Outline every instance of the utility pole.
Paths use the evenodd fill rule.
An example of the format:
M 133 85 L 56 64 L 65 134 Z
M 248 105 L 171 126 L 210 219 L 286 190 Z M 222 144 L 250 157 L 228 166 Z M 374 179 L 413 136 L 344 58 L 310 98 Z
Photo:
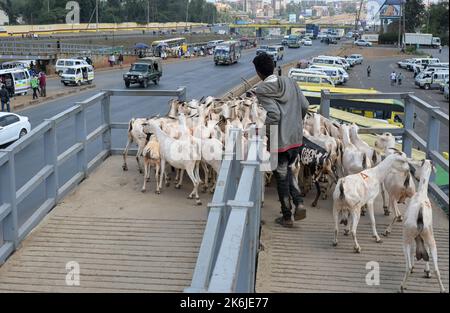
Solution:
M 99 0 L 96 0 L 96 30 L 98 33 L 99 25 Z
M 187 0 L 186 11 L 186 28 L 187 28 L 189 13 L 189 6 L 190 0 Z
M 47 0 L 47 8 L 49 14 L 50 12 L 50 0 Z
M 147 0 L 147 30 L 148 30 L 150 19 L 150 0 Z

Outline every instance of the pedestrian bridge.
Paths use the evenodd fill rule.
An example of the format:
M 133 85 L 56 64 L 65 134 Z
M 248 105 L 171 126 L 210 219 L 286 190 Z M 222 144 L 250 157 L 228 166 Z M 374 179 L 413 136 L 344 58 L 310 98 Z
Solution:
M 144 179 L 132 162 L 127 173 L 122 171 L 121 148 L 111 148 L 111 130 L 126 130 L 126 123 L 111 123 L 108 99 L 113 96 L 174 96 L 184 100 L 185 90 L 174 91 L 106 91 L 64 112 L 33 130 L 30 134 L 0 153 L 1 202 L 0 209 L 0 260 L 5 263 L 0 267 L 0 292 L 299 292 L 396 292 L 405 270 L 401 242 L 401 224 L 396 224 L 391 235 L 378 245 L 371 237 L 368 217 L 362 217 L 358 231 L 362 254 L 353 254 L 352 239 L 341 235 L 340 246 L 332 247 L 333 230 L 330 200 L 320 200 L 317 208 L 310 207 L 313 198 L 306 198 L 307 219 L 296 223 L 293 229 L 282 228 L 273 222 L 280 212 L 275 188 L 272 184 L 262 192 L 262 178 L 258 158 L 259 139 L 253 138 L 247 160 L 239 162 L 235 156 L 240 147 L 234 144 L 238 131 L 233 132 L 221 170 L 214 195 L 201 194 L 204 206 L 197 206 L 193 200 L 186 199 L 191 187 L 188 183 L 179 190 L 165 187 L 161 195 L 154 194 L 154 178 L 146 194 L 139 192 Z M 435 234 L 438 249 L 441 274 L 447 290 L 449 286 L 448 257 L 448 217 L 436 201 L 433 206 Z M 43 167 L 22 186 L 14 171 L 27 159 L 19 152 L 35 148 L 45 145 Z M 409 284 L 409 292 L 435 292 L 439 291 L 436 279 L 423 279 L 422 266 L 419 262 Z M 77 138 L 73 146 L 61 152 L 56 149 L 60 124 L 73 119 Z M 45 195 L 30 213 L 20 204 L 42 186 Z M 77 262 L 80 270 L 80 284 L 71 285 L 66 282 L 69 262 Z M 75 174 L 62 180 L 58 172 L 72 158 L 76 159 Z M 377 229 L 380 233 L 392 219 L 384 216 L 380 202 L 376 208 Z M 86 112 L 97 106 L 100 110 L 100 125 L 86 125 Z M 367 284 L 366 277 L 374 263 L 380 266 L 380 284 Z M 92 145 L 101 145 L 100 151 L 87 153 Z M 325 101 L 323 113 L 327 113 Z

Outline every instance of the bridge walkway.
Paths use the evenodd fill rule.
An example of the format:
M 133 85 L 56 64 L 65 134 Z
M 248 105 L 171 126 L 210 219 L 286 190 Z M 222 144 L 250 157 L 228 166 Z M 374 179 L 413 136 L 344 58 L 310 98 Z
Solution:
M 0 269 L 0 292 L 181 292 L 189 286 L 203 234 L 206 218 L 206 205 L 210 198 L 211 194 L 199 194 L 203 201 L 203 206 L 197 206 L 193 200 L 188 200 L 186 196 L 190 193 L 191 183 L 187 177 L 181 190 L 177 190 L 172 186 L 164 189 L 159 197 L 155 192 L 154 175 L 149 183 L 147 193 L 140 193 L 143 175 L 138 173 L 134 157 L 129 158 L 129 172 L 122 172 L 122 156 L 114 156 L 109 158 L 70 194 L 56 206 L 22 243 L 22 247 L 15 252 Z M 70 286 L 66 285 L 66 264 L 71 261 L 79 262 L 80 269 L 80 286 Z

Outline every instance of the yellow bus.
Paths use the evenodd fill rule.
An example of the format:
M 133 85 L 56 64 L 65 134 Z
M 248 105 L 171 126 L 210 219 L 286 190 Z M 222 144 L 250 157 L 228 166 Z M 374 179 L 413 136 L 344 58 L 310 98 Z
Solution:
M 357 98 L 353 99 L 343 100 L 341 99 L 331 100 L 330 107 L 360 115 L 365 117 L 374 119 L 385 120 L 389 123 L 394 125 L 403 126 L 404 110 L 404 104 L 401 100 L 393 99 L 360 99 Z M 325 88 L 320 86 L 307 86 L 299 84 L 300 87 L 311 104 L 320 104 L 321 100 L 321 90 L 326 89 L 333 93 L 358 94 L 375 94 L 380 93 L 376 90 L 372 89 L 343 88 L 329 87 Z

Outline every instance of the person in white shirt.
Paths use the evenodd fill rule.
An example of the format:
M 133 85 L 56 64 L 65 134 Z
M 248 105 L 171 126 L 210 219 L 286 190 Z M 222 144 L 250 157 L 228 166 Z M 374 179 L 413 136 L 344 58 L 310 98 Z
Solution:
M 391 86 L 394 86 L 396 82 L 397 76 L 396 72 L 394 70 L 390 75 Z

